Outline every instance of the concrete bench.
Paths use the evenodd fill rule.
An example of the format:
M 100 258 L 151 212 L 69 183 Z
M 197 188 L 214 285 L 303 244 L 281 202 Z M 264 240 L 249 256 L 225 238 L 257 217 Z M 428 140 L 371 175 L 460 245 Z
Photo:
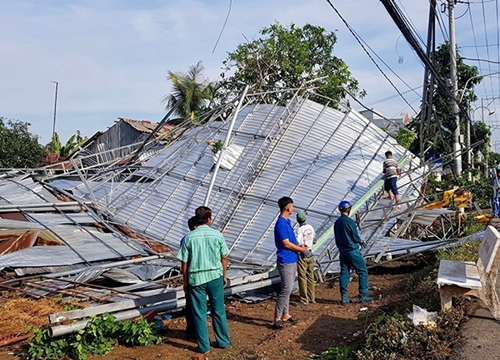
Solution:
M 496 319 L 500 321 L 500 302 L 496 290 L 496 286 L 499 262 L 500 233 L 492 226 L 488 226 L 484 234 L 479 250 L 479 258 L 477 263 L 460 261 L 440 260 L 437 283 L 439 288 L 442 309 L 451 308 L 453 296 L 470 295 L 480 298 L 490 310 Z

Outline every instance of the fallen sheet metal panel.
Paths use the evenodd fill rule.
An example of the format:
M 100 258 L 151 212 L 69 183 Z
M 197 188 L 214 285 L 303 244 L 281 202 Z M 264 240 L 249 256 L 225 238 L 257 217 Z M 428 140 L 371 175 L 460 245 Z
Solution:
M 55 233 L 73 248 L 66 246 L 52 246 L 34 247 L 21 250 L 14 253 L 0 255 L 0 268 L 12 267 L 11 268 L 22 267 L 58 266 L 72 264 L 98 261 L 141 255 L 147 255 L 147 253 L 136 240 L 130 238 L 125 241 L 114 234 L 95 232 L 85 232 L 70 226 L 55 226 L 51 230 Z
M 428 226 L 432 225 L 440 216 L 445 215 L 456 213 L 457 212 L 452 210 L 446 209 L 434 209 L 430 210 L 426 209 L 417 209 L 413 218 L 412 222 L 416 223 L 421 225 Z

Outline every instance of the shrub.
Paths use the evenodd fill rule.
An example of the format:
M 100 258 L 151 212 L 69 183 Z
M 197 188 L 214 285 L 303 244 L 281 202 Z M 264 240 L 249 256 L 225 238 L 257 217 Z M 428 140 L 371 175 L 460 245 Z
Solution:
M 163 342 L 163 338 L 157 334 L 150 323 L 142 317 L 138 321 L 132 320 L 115 322 L 115 317 L 110 314 L 105 314 L 100 317 L 92 317 L 91 321 L 87 324 L 86 328 L 75 333 L 57 338 L 53 338 L 49 337 L 47 327 L 29 329 L 32 334 L 29 340 L 28 357 L 29 360 L 37 360 L 39 359 L 50 360 L 58 359 L 66 355 L 77 360 L 85 360 L 90 355 L 102 356 L 110 352 L 116 343 L 124 345 L 141 345 L 146 346 L 152 344 L 158 344 Z

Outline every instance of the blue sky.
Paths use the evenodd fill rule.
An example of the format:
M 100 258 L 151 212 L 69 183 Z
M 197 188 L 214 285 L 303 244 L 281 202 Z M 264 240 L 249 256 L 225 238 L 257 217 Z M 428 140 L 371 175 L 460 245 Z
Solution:
M 67 1 L 53 0 L 1 0 L 0 8 L 0 117 L 30 122 L 30 131 L 41 136 L 41 143 L 49 142 L 52 130 L 55 82 L 59 81 L 56 129 L 63 141 L 77 130 L 87 136 L 111 126 L 118 117 L 159 121 L 166 114 L 160 99 L 170 91 L 170 85 L 166 78 L 168 71 L 184 72 L 191 66 L 202 60 L 207 78 L 217 80 L 228 51 L 233 51 L 238 44 L 258 37 L 259 30 L 277 21 L 286 26 L 293 23 L 299 26 L 309 23 L 337 32 L 338 40 L 334 54 L 343 59 L 368 95 L 362 102 L 389 117 L 397 117 L 402 111 L 413 115 L 413 110 L 399 96 L 383 102 L 378 101 L 397 94 L 364 52 L 326 0 L 233 0 L 230 15 L 217 47 L 213 50 L 229 9 L 230 0 L 170 0 L 166 1 L 96 0 Z M 423 68 L 380 2 L 376 0 L 330 0 L 345 19 L 363 39 L 404 82 L 400 80 L 376 57 L 379 64 L 413 107 L 419 109 Z M 485 44 L 485 33 L 490 44 L 498 43 L 497 2 L 479 3 L 457 4 L 457 17 L 465 13 L 457 22 L 457 43 L 464 46 L 464 55 L 498 60 L 498 47 L 480 48 L 480 54 L 473 45 Z M 408 16 L 421 38 L 425 40 L 428 14 L 428 2 L 413 0 L 399 0 L 398 5 Z M 498 77 L 491 76 L 491 82 L 481 90 L 485 96 L 498 95 Z M 498 72 L 498 64 L 482 62 L 481 73 Z M 473 18 L 475 41 L 472 35 L 470 15 L 477 15 L 479 20 Z M 495 101 L 486 100 L 485 104 L 494 112 Z M 444 12 L 441 16 L 447 32 L 447 18 Z M 442 42 L 443 34 L 438 30 L 438 44 Z M 414 92 L 406 92 L 411 88 L 419 88 Z

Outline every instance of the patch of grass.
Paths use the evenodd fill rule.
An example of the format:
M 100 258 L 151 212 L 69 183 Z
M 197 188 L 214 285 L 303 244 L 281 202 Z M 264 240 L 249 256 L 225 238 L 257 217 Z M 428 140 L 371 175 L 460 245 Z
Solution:
M 479 248 L 482 240 L 475 240 L 473 241 L 467 241 L 460 245 L 445 249 L 439 249 L 436 256 L 438 261 L 443 260 L 469 261 L 476 262 L 479 257 Z
M 331 347 L 320 355 L 316 355 L 311 357 L 310 359 L 321 360 L 356 360 L 356 351 L 359 349 L 359 345 L 355 345 L 351 346 L 341 346 Z
M 485 230 L 487 226 L 487 223 L 478 221 L 471 215 L 469 216 L 468 216 L 463 225 L 463 236 L 466 236 L 474 234 L 481 231 Z

